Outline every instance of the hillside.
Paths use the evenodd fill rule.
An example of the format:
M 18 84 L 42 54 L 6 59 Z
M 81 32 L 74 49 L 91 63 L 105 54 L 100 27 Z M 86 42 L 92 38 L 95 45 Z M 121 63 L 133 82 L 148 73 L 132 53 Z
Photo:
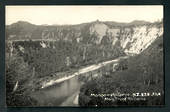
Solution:
M 96 100 L 96 98 L 89 96 L 92 93 L 102 93 L 121 92 L 125 93 L 142 92 L 159 92 L 163 95 L 163 68 L 162 70 L 163 62 L 163 25 L 162 21 L 151 23 L 144 21 L 134 21 L 130 23 L 105 22 L 97 21 L 75 25 L 36 25 L 22 21 L 6 26 L 6 62 L 7 92 L 7 104 L 12 106 L 19 105 L 35 105 L 36 101 L 29 97 L 30 92 L 37 91 L 39 90 L 44 82 L 50 82 L 55 79 L 56 80 L 64 77 L 68 77 L 73 73 L 83 68 L 100 63 L 116 59 L 120 57 L 130 57 L 129 59 L 123 60 L 118 63 L 118 66 L 115 70 L 114 65 L 103 67 L 97 71 L 86 74 L 87 77 L 94 75 L 96 75 L 95 79 L 88 81 L 89 78 L 81 78 L 88 82 L 81 87 L 79 100 L 79 104 L 82 106 L 90 105 L 91 106 L 97 105 L 101 106 L 110 104 L 114 106 L 119 104 L 122 105 L 125 103 L 119 102 L 106 102 L 102 99 Z M 149 104 L 153 103 L 154 105 L 157 99 L 161 105 L 163 103 L 162 96 L 160 97 L 154 97 L 151 101 L 147 100 L 143 102 L 126 102 L 130 105 L 136 104 L 142 105 L 147 103 Z M 100 72 L 98 77 L 95 72 Z
M 82 87 L 80 91 L 81 91 L 79 99 L 79 102 L 81 106 L 103 106 L 132 105 L 130 106 L 139 105 L 163 105 L 164 103 L 164 89 L 163 85 L 164 81 L 163 76 L 163 38 L 159 37 L 145 50 L 140 54 L 130 58 L 121 62 L 120 63 L 119 67 L 124 66 L 123 63 L 125 63 L 127 67 L 127 69 L 122 70 L 120 69 L 116 72 L 112 72 L 112 70 L 110 67 L 109 74 L 105 73 L 109 70 L 101 72 L 103 73 L 102 77 L 92 80 L 87 83 L 83 86 Z M 142 97 L 138 96 L 137 98 L 145 98 L 145 100 L 131 100 L 127 98 L 126 102 L 118 99 L 110 100 L 106 100 L 105 98 L 111 99 L 109 98 L 111 97 L 99 97 L 91 96 L 91 94 L 110 94 L 117 93 L 117 92 L 121 94 L 127 94 L 139 93 L 140 96 L 143 92 L 151 95 Z M 160 95 L 158 96 L 151 96 L 152 93 L 160 93 Z
M 78 43 L 85 44 L 85 45 L 90 44 L 94 45 L 95 44 L 100 45 L 101 43 L 105 43 L 106 45 L 110 44 L 112 47 L 116 46 L 122 48 L 126 54 L 138 54 L 148 47 L 157 37 L 162 35 L 163 33 L 163 27 L 162 22 L 152 23 L 147 22 L 143 21 L 134 21 L 130 23 L 123 23 L 109 22 L 95 21 L 90 23 L 86 23 L 75 25 L 57 25 L 53 26 L 43 25 L 34 25 L 27 22 L 20 21 L 18 22 L 13 24 L 6 27 L 6 39 L 11 41 L 16 40 L 27 40 L 32 39 L 30 40 L 43 39 L 51 39 L 56 41 L 60 41 L 61 40 L 73 42 L 74 41 Z M 105 41 L 106 39 L 110 42 L 109 43 Z

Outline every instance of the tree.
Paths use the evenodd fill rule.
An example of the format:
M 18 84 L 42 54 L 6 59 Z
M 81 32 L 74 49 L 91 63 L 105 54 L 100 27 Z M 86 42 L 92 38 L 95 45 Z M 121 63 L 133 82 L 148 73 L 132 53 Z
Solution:
M 31 72 L 29 65 L 25 62 L 24 62 L 23 58 L 16 54 L 11 57 L 11 58 L 6 60 L 6 91 L 7 105 L 12 106 L 18 106 L 16 105 L 23 106 L 27 105 L 31 105 L 29 106 L 37 104 L 35 100 L 31 98 L 27 95 L 31 88 L 28 88 L 27 85 L 31 79 L 30 78 L 31 75 L 30 70 Z M 32 86 L 33 88 L 33 85 Z

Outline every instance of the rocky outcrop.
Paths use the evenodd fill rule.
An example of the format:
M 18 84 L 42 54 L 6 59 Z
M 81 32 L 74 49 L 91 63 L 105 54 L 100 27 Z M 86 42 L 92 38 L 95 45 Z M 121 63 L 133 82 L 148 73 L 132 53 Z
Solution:
M 126 33 L 124 37 L 124 34 L 121 36 L 125 38 L 120 39 L 122 48 L 124 48 L 124 50 L 127 54 L 129 53 L 134 54 L 132 53 L 137 54 L 138 54 L 147 48 L 151 43 L 155 41 L 155 39 L 161 37 L 159 36 L 163 35 L 163 29 L 162 24 L 160 27 L 155 25 L 152 26 L 146 25 L 142 26 L 134 27 L 128 31 L 130 32 L 134 32 L 132 33 L 128 33 L 130 34 L 126 36 Z
M 24 40 L 33 39 L 31 40 L 38 39 L 52 39 L 56 41 L 65 40 L 63 41 L 75 42 L 85 44 L 89 43 L 93 44 L 97 44 L 99 45 L 103 43 L 106 45 L 111 44 L 114 48 L 114 46 L 118 46 L 123 49 L 123 51 L 127 54 L 138 54 L 147 48 L 155 39 L 160 37 L 163 33 L 163 23 L 161 22 L 150 23 L 142 21 L 140 25 L 139 23 L 141 22 L 135 22 L 124 25 L 120 24 L 117 23 L 115 27 L 114 24 L 108 24 L 108 22 L 104 22 L 96 21 L 95 22 L 87 23 L 76 25 L 51 26 L 38 26 L 27 23 L 21 22 L 15 23 L 11 25 L 6 27 L 6 38 L 9 40 Z M 104 41 L 106 42 L 101 42 Z
M 96 24 L 92 27 L 90 29 L 91 32 L 95 32 L 98 38 L 96 43 L 100 44 L 102 39 L 102 38 L 106 38 L 105 35 L 109 38 L 112 43 L 113 46 L 116 45 L 117 42 L 119 42 L 121 47 L 123 48 L 125 53 L 128 54 L 138 54 L 144 50 L 157 38 L 158 38 L 163 35 L 163 25 L 159 23 L 155 24 L 151 24 L 135 26 L 131 26 L 127 27 L 128 26 L 121 28 L 110 28 L 105 25 L 100 23 L 101 24 Z

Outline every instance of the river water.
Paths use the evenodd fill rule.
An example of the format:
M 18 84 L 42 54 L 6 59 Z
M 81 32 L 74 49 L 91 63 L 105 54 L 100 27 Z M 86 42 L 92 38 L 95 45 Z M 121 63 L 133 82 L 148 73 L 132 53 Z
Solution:
M 77 95 L 74 94 L 78 94 L 81 84 L 82 84 L 78 79 L 79 76 L 76 76 L 72 78 L 62 82 L 58 84 L 56 84 L 47 88 L 39 90 L 32 94 L 32 97 L 36 99 L 38 102 L 40 106 L 59 106 L 64 104 L 67 100 L 68 99 L 71 97 L 73 97 L 72 100 L 73 98 L 72 102 L 68 102 L 71 103 L 64 106 L 76 106 L 76 104 L 74 104 L 74 99 L 75 99 Z
M 80 81 L 78 77 L 80 76 L 78 75 L 74 77 L 57 84 L 55 84 L 52 86 L 42 89 L 39 90 L 31 94 L 31 96 L 37 100 L 39 105 L 42 106 L 78 106 L 78 96 L 80 88 L 83 83 L 83 82 Z M 80 70 L 79 72 L 85 73 L 85 71 L 95 70 L 97 68 L 101 67 L 101 64 L 97 64 L 99 65 L 92 65 L 88 67 L 86 67 Z M 117 64 L 120 59 L 124 59 L 128 57 L 121 57 L 119 58 L 114 60 L 103 62 L 104 66 L 105 65 L 109 63 L 113 63 Z

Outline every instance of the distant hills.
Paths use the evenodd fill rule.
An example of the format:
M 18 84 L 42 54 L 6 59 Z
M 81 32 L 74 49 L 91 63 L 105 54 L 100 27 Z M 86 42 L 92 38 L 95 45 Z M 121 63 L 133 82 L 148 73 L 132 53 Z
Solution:
M 79 24 L 73 25 L 35 25 L 25 21 L 19 21 L 10 25 L 6 25 L 6 39 L 13 39 L 11 40 L 20 39 L 26 39 L 26 37 L 30 37 L 28 38 L 33 39 L 39 38 L 40 40 L 42 36 L 41 32 L 42 33 L 46 31 L 50 31 L 61 30 L 75 29 L 73 30 L 81 30 L 86 27 L 95 24 L 104 24 L 111 28 L 114 27 L 121 27 L 137 25 L 151 24 L 150 22 L 137 20 L 133 21 L 129 23 L 123 23 L 111 21 L 103 21 L 105 22 L 99 21 L 97 20 L 92 22 Z M 33 34 L 35 33 L 41 33 L 39 34 Z M 54 37 L 50 37 L 48 38 L 52 38 Z M 34 37 L 37 36 L 39 37 Z
M 163 25 L 162 21 L 158 22 L 151 23 L 146 21 L 136 20 L 129 23 L 122 23 L 111 21 L 97 21 L 99 20 L 91 22 L 74 25 L 35 25 L 28 22 L 23 21 L 19 21 L 10 25 L 6 25 L 6 40 L 12 40 L 10 41 L 19 40 L 37 40 L 35 39 L 41 40 L 39 39 L 46 40 L 53 40 L 58 41 L 62 40 L 71 42 L 75 42 L 83 44 L 103 44 L 107 45 L 110 44 L 113 46 L 119 46 L 123 48 L 125 52 L 130 53 L 139 53 L 149 46 L 158 36 L 162 35 L 163 31 Z

